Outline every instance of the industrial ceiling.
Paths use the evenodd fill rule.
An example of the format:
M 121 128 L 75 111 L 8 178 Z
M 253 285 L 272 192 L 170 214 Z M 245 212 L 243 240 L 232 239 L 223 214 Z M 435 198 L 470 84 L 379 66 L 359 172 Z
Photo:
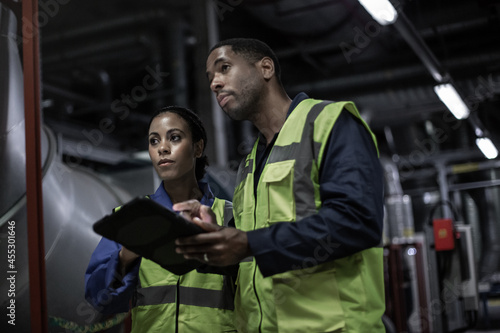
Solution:
M 146 134 L 148 121 L 154 111 L 164 105 L 186 105 L 201 114 L 208 127 L 210 144 L 209 159 L 216 160 L 217 149 L 223 145 L 228 152 L 225 167 L 234 168 L 246 150 L 255 130 L 247 124 L 234 123 L 225 116 L 217 118 L 225 130 L 224 142 L 215 142 L 219 126 L 213 122 L 221 111 L 213 105 L 204 72 L 207 51 L 214 41 L 234 37 L 251 37 L 263 40 L 274 49 L 281 63 L 285 88 L 291 97 L 303 90 L 311 97 L 334 100 L 353 100 L 376 134 L 382 154 L 397 162 L 400 168 L 421 169 L 438 161 L 443 164 L 476 162 L 486 160 L 474 143 L 479 131 L 489 136 L 500 148 L 500 29 L 498 0 L 392 0 L 393 5 L 406 21 L 405 31 L 412 33 L 415 39 L 412 46 L 398 25 L 379 25 L 356 0 L 287 0 L 95 1 L 40 0 L 42 96 L 44 122 L 58 134 L 61 151 L 68 160 L 104 170 L 131 167 L 137 163 L 134 153 L 147 149 Z M 437 97 L 432 87 L 438 83 L 429 68 L 429 58 L 448 82 L 453 82 L 472 112 L 467 120 L 457 120 Z

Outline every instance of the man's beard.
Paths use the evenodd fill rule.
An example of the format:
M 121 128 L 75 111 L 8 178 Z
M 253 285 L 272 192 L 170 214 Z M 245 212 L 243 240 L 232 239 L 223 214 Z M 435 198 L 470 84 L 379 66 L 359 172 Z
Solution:
M 237 99 L 239 102 L 232 108 L 223 109 L 230 118 L 237 121 L 246 120 L 252 121 L 256 114 L 260 104 L 260 89 L 258 89 L 256 85 L 251 85 L 249 88 L 245 89 L 238 95 L 232 94 L 236 103 Z

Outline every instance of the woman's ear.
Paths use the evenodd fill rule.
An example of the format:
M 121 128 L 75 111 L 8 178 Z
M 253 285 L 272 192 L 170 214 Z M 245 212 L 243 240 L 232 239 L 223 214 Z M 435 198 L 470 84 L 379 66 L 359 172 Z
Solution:
M 200 158 L 202 156 L 204 147 L 204 143 L 203 140 L 200 140 L 194 144 L 195 152 L 195 156 L 196 158 Z
M 269 80 L 275 75 L 274 63 L 272 59 L 268 57 L 265 57 L 260 60 L 260 65 L 264 79 Z

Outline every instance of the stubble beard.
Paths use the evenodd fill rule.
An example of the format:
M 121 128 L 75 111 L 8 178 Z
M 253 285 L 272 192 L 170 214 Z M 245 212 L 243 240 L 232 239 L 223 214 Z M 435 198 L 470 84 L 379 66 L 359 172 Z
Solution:
M 246 88 L 242 89 L 241 93 L 237 95 L 233 94 L 236 100 L 238 96 L 239 104 L 230 109 L 224 110 L 228 115 L 232 119 L 237 121 L 248 120 L 252 122 L 257 113 L 260 107 L 260 97 L 263 89 L 259 89 L 259 85 L 246 83 Z

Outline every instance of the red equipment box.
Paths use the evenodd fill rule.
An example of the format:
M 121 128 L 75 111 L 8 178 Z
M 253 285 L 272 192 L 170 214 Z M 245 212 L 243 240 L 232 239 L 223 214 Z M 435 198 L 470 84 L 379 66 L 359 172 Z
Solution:
M 440 251 L 453 250 L 455 247 L 455 235 L 454 230 L 453 223 L 452 219 L 448 218 L 442 219 L 434 219 L 433 222 L 434 237 L 435 243 L 435 250 Z

